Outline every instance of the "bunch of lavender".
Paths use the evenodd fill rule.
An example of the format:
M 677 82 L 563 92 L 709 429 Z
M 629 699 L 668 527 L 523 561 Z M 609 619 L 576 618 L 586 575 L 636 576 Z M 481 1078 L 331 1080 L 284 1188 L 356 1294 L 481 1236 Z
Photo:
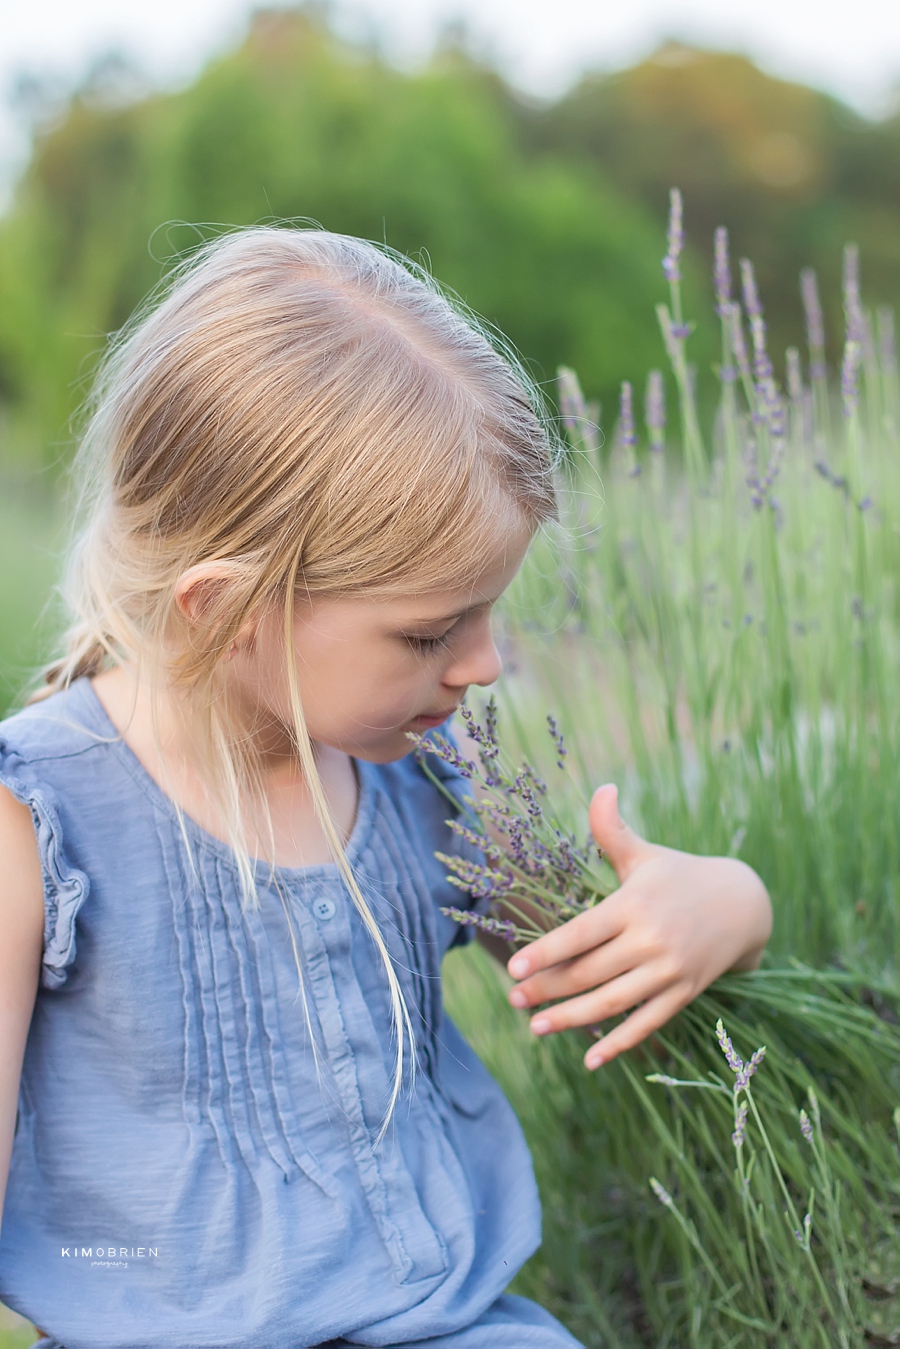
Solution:
M 615 887 L 615 879 L 593 842 L 581 842 L 561 825 L 549 808 L 547 784 L 527 761 L 514 768 L 505 761 L 498 738 L 496 701 L 491 697 L 481 724 L 467 707 L 460 709 L 464 724 L 479 753 L 476 761 L 467 760 L 445 736 L 412 736 L 420 763 L 439 788 L 441 783 L 428 769 L 426 754 L 432 754 L 458 771 L 472 785 L 465 817 L 447 822 L 454 833 L 481 854 L 483 862 L 441 853 L 436 854 L 448 869 L 448 880 L 478 902 L 482 912 L 450 906 L 441 910 L 462 925 L 469 925 L 510 942 L 527 942 L 595 905 Z M 567 750 L 556 720 L 548 714 L 547 725 L 559 771 L 566 770 Z

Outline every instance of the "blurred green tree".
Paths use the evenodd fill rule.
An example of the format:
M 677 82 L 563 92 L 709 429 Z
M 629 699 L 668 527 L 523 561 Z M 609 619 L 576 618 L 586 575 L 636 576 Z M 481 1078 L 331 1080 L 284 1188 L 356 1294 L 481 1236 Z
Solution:
M 649 212 L 612 187 L 592 165 L 564 163 L 556 153 L 524 153 L 519 143 L 514 100 L 493 72 L 451 46 L 418 73 L 400 73 L 373 51 L 339 42 L 315 9 L 259 11 L 241 48 L 210 65 L 187 90 L 120 101 L 89 87 L 79 92 L 56 124 L 36 137 L 32 160 L 0 231 L 0 396 L 13 411 L 7 454 L 34 455 L 37 444 L 58 444 L 107 333 L 121 325 L 175 255 L 222 225 L 303 218 L 329 228 L 380 240 L 426 261 L 440 280 L 511 337 L 539 379 L 550 380 L 560 360 L 578 366 L 591 390 L 609 402 L 620 380 L 658 360 L 659 341 L 646 317 L 664 290 L 658 264 L 663 244 Z
M 815 265 L 824 280 L 824 294 L 835 321 L 839 316 L 841 248 L 850 239 L 861 245 L 867 290 L 881 302 L 896 302 L 900 290 L 900 114 L 875 124 L 822 92 L 768 76 L 743 56 L 705 51 L 671 41 L 642 63 L 621 72 L 588 74 L 559 101 L 543 108 L 518 106 L 522 141 L 532 153 L 578 158 L 595 166 L 632 200 L 641 202 L 663 219 L 670 185 L 680 185 L 685 197 L 688 237 L 708 255 L 715 226 L 725 223 L 731 232 L 735 254 L 750 256 L 756 264 L 776 347 L 803 340 L 797 278 L 803 266 Z M 833 323 L 831 332 L 840 339 L 840 322 Z

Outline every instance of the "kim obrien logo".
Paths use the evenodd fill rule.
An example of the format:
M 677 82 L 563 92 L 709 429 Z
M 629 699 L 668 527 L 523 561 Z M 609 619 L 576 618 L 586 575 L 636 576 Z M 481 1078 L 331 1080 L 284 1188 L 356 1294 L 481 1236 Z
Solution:
M 60 1247 L 61 1258 L 85 1260 L 93 1267 L 110 1268 L 127 1268 L 130 1260 L 154 1260 L 159 1258 L 159 1248 L 147 1246 L 114 1246 L 110 1244 L 93 1247 L 77 1246 Z

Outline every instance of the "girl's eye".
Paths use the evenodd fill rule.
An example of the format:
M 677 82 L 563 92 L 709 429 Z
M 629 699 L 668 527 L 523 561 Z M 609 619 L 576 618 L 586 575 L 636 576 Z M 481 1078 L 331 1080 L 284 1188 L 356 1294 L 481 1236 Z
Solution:
M 449 632 L 438 636 L 426 636 L 414 634 L 404 634 L 405 640 L 413 650 L 421 654 L 430 654 L 449 647 Z

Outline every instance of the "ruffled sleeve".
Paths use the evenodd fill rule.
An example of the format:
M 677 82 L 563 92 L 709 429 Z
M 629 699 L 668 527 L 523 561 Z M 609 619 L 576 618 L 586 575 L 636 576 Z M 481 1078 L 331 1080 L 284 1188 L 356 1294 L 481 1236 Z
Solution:
M 34 824 L 43 878 L 45 916 L 41 983 L 47 989 L 57 989 L 65 983 L 76 953 L 76 917 L 89 892 L 88 877 L 67 859 L 56 800 L 52 790 L 41 784 L 34 765 L 28 763 L 0 739 L 0 782 L 18 800 L 29 807 Z

